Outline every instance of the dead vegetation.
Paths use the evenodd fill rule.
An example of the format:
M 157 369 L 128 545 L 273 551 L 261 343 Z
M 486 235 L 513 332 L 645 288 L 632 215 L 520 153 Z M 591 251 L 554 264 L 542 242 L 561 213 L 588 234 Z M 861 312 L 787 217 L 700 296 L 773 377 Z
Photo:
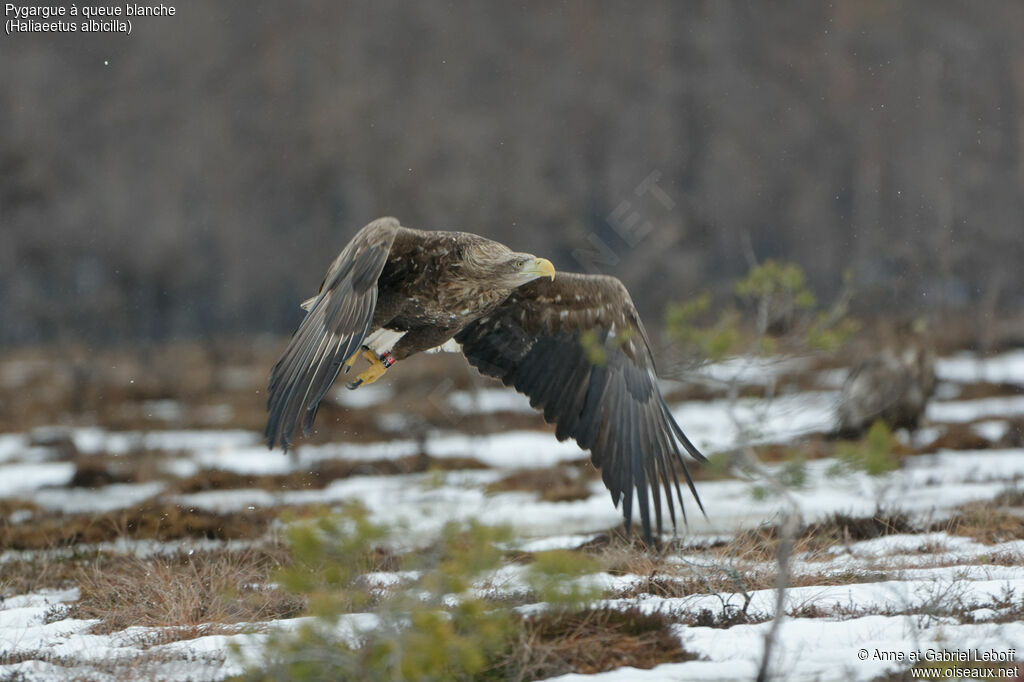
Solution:
M 957 400 L 970 400 L 1020 395 L 1024 394 L 1024 387 L 1016 383 L 979 381 L 964 383 L 958 385 L 959 391 L 956 397 Z
M 918 453 L 923 454 L 932 453 L 940 449 L 949 450 L 971 450 L 986 449 L 994 447 L 994 443 L 978 433 L 968 424 L 953 423 L 943 425 L 943 431 L 935 440 L 917 449 Z
M 79 586 L 82 598 L 67 611 L 54 611 L 53 617 L 98 618 L 97 632 L 113 632 L 135 624 L 152 627 L 144 646 L 209 634 L 237 632 L 236 624 L 297 615 L 303 602 L 271 585 L 274 568 L 287 560 L 279 548 L 238 552 L 216 551 L 138 559 L 76 546 L 117 540 L 266 539 L 282 509 L 260 509 L 221 514 L 154 499 L 133 508 L 89 516 L 52 513 L 26 500 L 0 499 L 0 550 L 42 550 L 68 547 L 72 554 L 41 552 L 1 565 L 0 596 L 26 593 L 48 587 Z M 625 665 L 645 667 L 689 658 L 671 629 L 674 624 L 723 628 L 764 619 L 745 612 L 745 594 L 775 587 L 774 559 L 781 536 L 777 526 L 765 526 L 700 546 L 667 543 L 653 550 L 617 527 L 578 547 L 610 574 L 641 576 L 633 586 L 607 597 L 627 599 L 649 596 L 672 598 L 714 593 L 736 596 L 719 609 L 666 615 L 604 609 L 538 615 L 527 620 L 505 670 L 522 670 L 523 679 L 572 672 L 595 672 Z M 42 364 L 31 366 L 41 385 L 17 384 L 34 396 L 28 409 L 58 409 L 69 424 L 93 409 L 104 427 L 145 430 L 226 426 L 262 427 L 262 374 L 241 360 L 216 370 L 217 355 L 159 356 L 193 364 L 182 378 L 164 374 L 123 386 L 110 377 L 132 377 L 141 365 L 122 366 L 106 378 L 91 375 L 85 396 L 72 401 Z M 208 468 L 178 479 L 161 466 L 177 453 L 147 449 L 123 454 L 79 452 L 65 430 L 45 429 L 32 433 L 31 444 L 51 450 L 48 459 L 75 462 L 69 487 L 98 488 L 112 484 L 165 480 L 167 495 L 254 488 L 270 491 L 321 489 L 335 480 L 364 475 L 390 475 L 486 468 L 473 458 L 434 458 L 424 453 L 391 460 L 325 460 L 311 465 L 308 471 L 263 476 Z M 837 547 L 893 534 L 941 531 L 991 544 L 1024 538 L 1024 491 L 1008 490 L 989 503 L 965 504 L 944 522 L 927 523 L 883 510 L 865 518 L 837 514 L 799 529 L 793 550 L 804 560 L 828 560 Z M 586 458 L 542 469 L 514 471 L 488 486 L 488 492 L 524 491 L 551 503 L 589 498 L 599 474 Z M 505 428 L 536 428 L 536 416 L 508 413 L 463 417 L 444 411 L 444 392 L 420 405 L 399 396 L 392 407 L 422 425 L 437 424 L 467 433 L 485 433 Z M 395 433 L 382 428 L 378 409 L 351 409 L 325 403 L 313 441 L 395 438 Z M 1024 446 L 1024 418 L 1016 418 L 999 441 L 987 441 L 968 424 L 947 424 L 940 438 L 921 452 Z M 760 461 L 774 463 L 835 457 L 843 442 L 815 433 L 796 445 L 770 444 L 755 447 Z M 865 570 L 808 570 L 806 565 L 792 575 L 791 586 L 845 585 L 894 579 L 883 560 Z M 937 594 L 932 614 L 1002 623 L 1024 616 L 1024 600 L 993 603 L 994 615 L 973 616 L 966 605 L 941 605 Z M 376 571 L 397 571 L 416 567 L 416 551 L 401 555 L 380 549 L 375 559 Z M 1006 395 L 1021 390 L 1005 384 L 965 384 L 961 398 Z M 856 611 L 832 611 L 813 604 L 792 609 L 789 616 L 808 618 L 867 615 Z M 978 560 L 989 565 L 1020 566 L 1021 554 L 1002 550 Z M 407 380 L 426 390 L 436 387 L 437 374 L 416 369 Z M 921 543 L 921 566 L 931 565 L 929 557 L 948 549 L 942 542 Z M 535 554 L 508 551 L 504 562 L 532 563 Z M 730 471 L 698 466 L 696 478 L 725 477 Z M 477 384 L 460 376 L 448 389 L 470 390 Z M 894 440 L 892 454 L 899 458 L 913 453 L 910 448 Z M 44 653 L 19 655 L 19 660 L 48 660 Z M 100 405 L 99 391 L 105 391 L 113 405 Z M 219 422 L 208 415 L 216 408 L 227 418 Z M 7 387 L 0 392 L 9 402 L 15 392 Z M 300 507 L 289 512 L 302 516 L 312 512 Z
M 74 444 L 60 426 L 98 426 L 114 431 L 148 432 L 169 429 L 240 429 L 261 432 L 265 424 L 265 389 L 270 369 L 287 340 L 263 338 L 256 340 L 221 340 L 208 343 L 182 342 L 126 348 L 95 349 L 69 345 L 60 348 L 12 350 L 0 358 L 0 432 L 27 432 L 40 427 L 36 444 L 54 449 L 54 456 L 67 461 L 75 458 Z M 538 414 L 511 412 L 477 415 L 460 415 L 447 404 L 451 391 L 471 391 L 497 384 L 473 371 L 463 358 L 442 354 L 412 358 L 404 363 L 401 372 L 386 377 L 380 386 L 393 388 L 391 399 L 381 404 L 362 407 L 341 405 L 330 392 L 320 405 L 315 430 L 300 442 L 316 444 L 341 441 L 370 442 L 396 438 L 388 418 L 399 417 L 407 434 L 432 428 L 456 429 L 467 434 L 484 434 L 507 429 L 549 429 Z
M 521 469 L 513 472 L 487 486 L 487 492 L 492 493 L 515 491 L 537 492 L 541 500 L 551 502 L 563 502 L 586 499 L 592 495 L 591 483 L 599 478 L 599 473 L 587 458 L 569 462 L 565 462 L 551 467 L 532 469 Z
M 21 651 L 14 653 L 0 652 L 0 666 L 29 661 L 39 661 L 55 667 L 53 674 L 72 682 L 90 682 L 97 679 L 106 679 L 118 681 L 161 680 L 185 674 L 198 675 L 200 679 L 216 678 L 217 673 L 223 669 L 227 655 L 221 652 L 203 653 L 193 656 L 187 663 L 175 652 L 150 649 L 130 658 L 126 657 L 95 658 L 87 662 L 75 656 L 54 654 L 51 650 L 43 649 L 34 651 Z M 169 632 L 164 643 L 189 639 L 205 635 L 231 634 L 236 630 L 230 627 L 213 625 L 208 628 L 192 628 L 179 630 L 181 636 Z M 17 671 L 2 678 L 7 682 L 21 682 L 31 678 Z
M 60 513 L 35 513 L 30 518 L 14 523 L 7 521 L 0 522 L 0 550 L 10 549 L 17 550 L 46 549 L 68 546 L 82 543 L 91 544 L 123 539 L 149 539 L 163 542 L 187 538 L 202 538 L 228 540 L 262 538 L 281 512 L 276 509 L 256 509 L 223 514 L 156 500 L 132 508 L 94 515 L 82 514 L 68 516 Z M 302 514 L 307 510 L 292 508 L 291 513 Z
M 171 483 L 172 492 L 191 493 L 213 490 L 242 489 L 260 489 L 270 491 L 314 489 L 322 489 L 334 481 L 357 476 L 399 475 L 439 471 L 486 469 L 487 465 L 474 458 L 466 457 L 454 457 L 438 458 L 422 453 L 401 458 L 374 460 L 326 460 L 310 465 L 309 471 L 296 471 L 284 474 L 242 474 L 226 470 L 214 469 L 203 470 L 183 479 L 176 480 Z
M 73 587 L 76 573 L 81 557 L 34 556 L 6 562 L 0 566 L 0 602 L 4 598 L 34 592 L 43 589 Z
M 573 612 L 551 611 L 523 618 L 518 639 L 498 670 L 488 672 L 504 679 L 533 680 L 571 673 L 592 674 L 626 666 L 648 669 L 660 664 L 692 660 L 697 657 L 682 648 L 679 638 L 673 632 L 674 621 L 661 613 L 644 613 L 639 608 L 617 609 L 595 609 L 591 608 Z
M 112 556 L 91 564 L 79 565 L 71 576 L 81 591 L 81 597 L 70 609 L 68 616 L 85 619 L 98 619 L 102 622 L 92 629 L 97 633 L 110 633 L 134 626 L 163 627 L 189 626 L 194 628 L 204 625 L 262 621 L 296 616 L 306 607 L 303 600 L 270 584 L 273 574 L 289 557 L 283 549 L 254 548 L 242 551 L 227 550 L 156 556 L 145 559 L 129 556 Z
M 827 550 L 839 546 L 899 533 L 917 533 L 924 532 L 903 513 L 880 510 L 875 515 L 867 517 L 854 517 L 836 512 L 820 521 L 804 525 L 794 538 L 794 553 L 810 558 L 828 558 Z M 775 556 L 781 533 L 779 525 L 764 525 L 755 529 L 749 529 L 738 534 L 730 541 L 711 549 L 716 556 L 755 562 L 771 562 Z
M 991 502 L 977 502 L 963 505 L 947 520 L 935 523 L 932 529 L 958 536 L 967 537 L 986 544 L 993 544 L 1015 540 L 1024 540 L 1024 514 L 1021 509 L 1014 509 L 998 506 Z

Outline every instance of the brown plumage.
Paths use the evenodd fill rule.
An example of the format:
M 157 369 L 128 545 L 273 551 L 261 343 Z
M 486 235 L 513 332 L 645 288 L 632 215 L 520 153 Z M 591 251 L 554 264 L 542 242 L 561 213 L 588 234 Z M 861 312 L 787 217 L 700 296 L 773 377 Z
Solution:
M 936 384 L 934 353 L 923 346 L 908 341 L 903 350 L 898 352 L 890 348 L 859 362 L 850 373 L 843 385 L 840 402 L 837 409 L 838 435 L 844 437 L 856 437 L 862 434 L 877 420 L 885 421 L 892 429 L 903 428 L 915 430 L 919 424 Z
M 558 440 L 572 438 L 590 453 L 617 506 L 621 501 L 627 529 L 631 522 L 633 495 L 637 497 L 645 538 L 651 539 L 651 505 L 659 534 L 662 529 L 662 491 L 675 527 L 675 502 L 686 519 L 677 471 L 681 471 L 697 503 L 701 504 L 680 452 L 684 450 L 697 460 L 705 459 L 677 425 L 658 389 L 654 361 L 643 325 L 624 285 L 613 277 L 555 272 L 550 263 L 470 233 L 421 231 L 403 227 L 393 218 L 380 218 L 363 228 L 332 263 L 317 295 L 302 305 L 309 311 L 270 375 L 266 437 L 269 446 L 289 447 L 299 423 L 308 435 L 319 403 L 339 373 L 362 351 L 372 366 L 348 386 L 354 388 L 377 379 L 391 363 L 455 340 L 473 367 L 530 397 L 530 402 L 555 427 Z

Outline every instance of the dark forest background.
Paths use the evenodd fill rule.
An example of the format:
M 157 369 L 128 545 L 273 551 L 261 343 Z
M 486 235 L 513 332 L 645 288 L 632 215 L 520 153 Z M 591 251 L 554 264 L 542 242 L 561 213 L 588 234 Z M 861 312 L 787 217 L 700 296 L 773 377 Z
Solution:
M 552 259 L 561 270 L 597 269 L 623 278 L 653 327 L 666 303 L 708 288 L 719 293 L 757 257 L 798 262 L 824 300 L 840 291 L 844 269 L 852 271 L 861 313 L 1019 310 L 1024 301 L 1024 2 L 935 0 L 822 2 L 671 2 L 179 2 L 175 17 L 137 19 L 132 35 L 0 35 L 0 344 L 77 340 L 109 342 L 292 330 L 301 316 L 297 303 L 314 292 L 327 265 L 356 229 L 378 215 L 392 214 L 411 227 L 471 230 Z

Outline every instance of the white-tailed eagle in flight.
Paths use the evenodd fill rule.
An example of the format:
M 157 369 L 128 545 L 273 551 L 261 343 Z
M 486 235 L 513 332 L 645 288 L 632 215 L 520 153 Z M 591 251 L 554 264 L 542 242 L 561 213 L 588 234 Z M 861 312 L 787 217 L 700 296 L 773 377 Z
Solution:
M 662 490 L 674 527 L 676 500 L 685 519 L 678 473 L 682 474 L 699 507 L 704 510 L 682 456 L 682 449 L 697 461 L 706 461 L 675 421 L 660 392 L 649 340 L 625 286 L 613 276 L 556 273 L 551 262 L 470 233 L 419 230 L 402 227 L 394 217 L 374 220 L 359 231 L 330 266 L 317 295 L 302 304 L 307 313 L 270 375 L 266 443 L 288 449 L 299 426 L 308 436 L 320 402 L 343 369 L 347 373 L 361 355 L 371 366 L 347 385 L 352 389 L 374 382 L 395 362 L 454 340 L 473 367 L 528 396 L 531 403 L 555 429 L 558 440 L 572 438 L 591 455 L 616 506 L 621 503 L 627 531 L 630 525 L 635 494 L 645 539 L 651 539 L 653 505 L 656 530 L 662 531 Z

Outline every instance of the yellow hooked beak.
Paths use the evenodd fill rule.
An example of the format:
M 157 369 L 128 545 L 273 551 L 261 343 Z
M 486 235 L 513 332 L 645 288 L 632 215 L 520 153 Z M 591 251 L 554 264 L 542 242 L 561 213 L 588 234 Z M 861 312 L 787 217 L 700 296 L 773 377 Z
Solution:
M 549 277 L 554 280 L 556 272 L 554 266 L 549 260 L 542 258 L 536 258 L 532 263 L 527 265 L 522 271 L 526 274 L 534 275 L 538 277 Z

